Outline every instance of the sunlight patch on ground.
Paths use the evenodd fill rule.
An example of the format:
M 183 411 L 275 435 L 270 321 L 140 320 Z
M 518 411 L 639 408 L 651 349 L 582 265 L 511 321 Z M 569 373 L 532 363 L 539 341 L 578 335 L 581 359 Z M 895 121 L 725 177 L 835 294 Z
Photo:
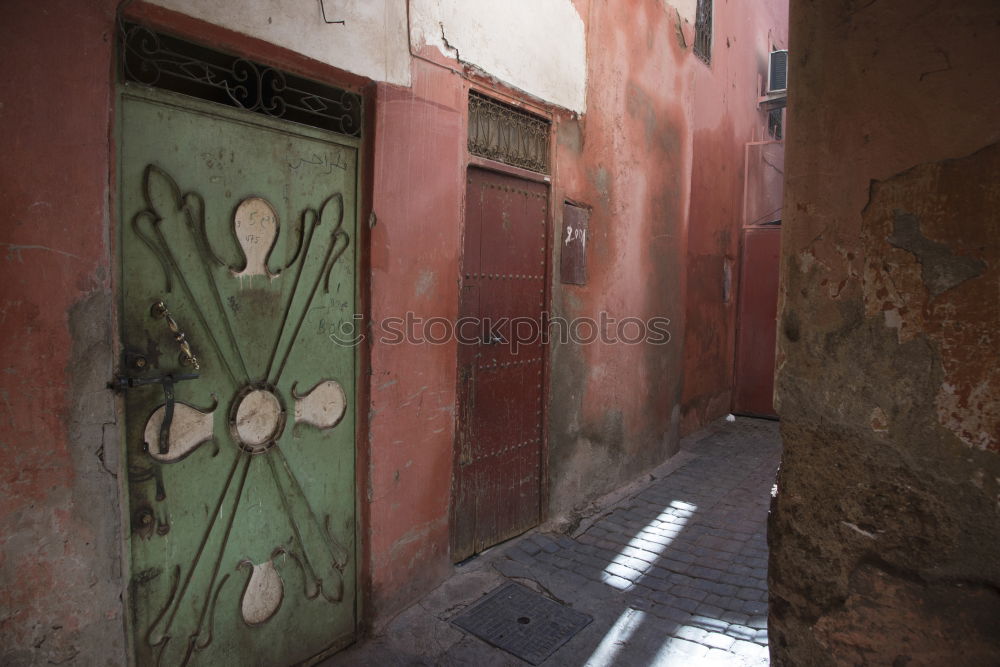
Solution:
M 636 577 L 634 573 L 643 571 L 654 563 L 663 554 L 697 509 L 696 505 L 675 499 L 660 514 L 649 522 L 619 553 L 602 572 L 602 581 L 608 585 L 623 590 L 629 588 Z
M 615 658 L 622 649 L 628 642 L 637 629 L 643 624 L 646 615 L 643 611 L 631 608 L 627 608 L 619 617 L 603 638 L 601 642 L 585 663 L 585 667 L 603 667 L 615 664 Z

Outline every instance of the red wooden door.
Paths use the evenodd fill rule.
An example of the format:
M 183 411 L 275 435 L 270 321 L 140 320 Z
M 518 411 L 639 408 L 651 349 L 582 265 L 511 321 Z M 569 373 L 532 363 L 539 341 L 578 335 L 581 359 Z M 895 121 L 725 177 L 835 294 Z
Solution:
M 741 414 L 771 417 L 777 416 L 773 403 L 777 306 L 779 282 L 780 226 L 745 227 L 740 278 L 739 313 L 736 355 L 736 374 L 733 412 Z
M 452 559 L 458 561 L 536 526 L 539 521 L 542 429 L 544 346 L 538 335 L 545 298 L 548 191 L 546 185 L 472 167 L 468 172 L 459 328 L 458 424 L 452 509 Z

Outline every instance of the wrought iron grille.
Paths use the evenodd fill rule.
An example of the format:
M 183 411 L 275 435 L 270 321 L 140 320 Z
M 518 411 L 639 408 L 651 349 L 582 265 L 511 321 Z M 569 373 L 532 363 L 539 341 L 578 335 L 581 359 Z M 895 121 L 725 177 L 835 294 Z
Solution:
M 783 108 L 776 108 L 778 109 L 773 109 L 768 112 L 768 134 L 773 138 L 780 141 L 783 137 Z
M 312 81 L 242 58 L 223 53 L 154 31 L 138 24 L 123 23 L 121 30 L 121 67 L 124 80 L 171 91 L 359 138 L 362 128 L 362 105 L 360 95 Z
M 707 64 L 711 62 L 712 28 L 712 4 L 713 0 L 698 0 L 696 12 L 696 29 L 694 45 L 694 53 Z
M 469 122 L 468 149 L 472 154 L 541 173 L 549 173 L 549 121 L 471 91 L 469 101 Z

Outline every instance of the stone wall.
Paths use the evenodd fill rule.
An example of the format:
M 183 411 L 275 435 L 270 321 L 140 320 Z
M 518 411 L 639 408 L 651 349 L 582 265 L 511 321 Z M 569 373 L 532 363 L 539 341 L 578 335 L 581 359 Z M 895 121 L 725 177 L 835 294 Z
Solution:
M 1000 7 L 993 1 L 881 3 L 844 0 L 791 1 L 790 74 L 778 394 L 785 448 L 770 525 L 770 634 L 773 663 L 780 665 L 879 664 L 996 664 L 1000 657 L 1000 504 L 1000 340 L 1000 82 Z

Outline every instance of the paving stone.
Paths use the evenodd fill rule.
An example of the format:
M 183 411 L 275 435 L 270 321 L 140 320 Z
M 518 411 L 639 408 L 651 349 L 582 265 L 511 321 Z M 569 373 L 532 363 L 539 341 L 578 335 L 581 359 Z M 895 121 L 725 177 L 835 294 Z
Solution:
M 699 607 L 699 602 L 686 598 L 679 598 L 670 594 L 656 593 L 653 599 L 657 602 L 692 614 Z
M 742 587 L 748 587 L 752 581 L 750 577 L 743 575 L 737 575 L 728 572 L 719 578 L 720 583 Z
M 720 620 L 738 626 L 746 626 L 751 617 L 743 613 L 727 610 L 720 616 Z
M 725 634 L 739 640 L 754 641 L 755 636 L 758 631 L 749 627 L 737 624 L 731 624 L 725 629 Z
M 669 593 L 678 597 L 691 599 L 700 602 L 704 601 L 707 596 L 707 592 L 689 586 L 679 585 L 671 588 Z
M 728 650 L 735 644 L 736 640 L 728 635 L 716 632 L 708 633 L 707 634 L 704 640 L 701 642 L 707 646 L 724 650 Z
M 534 541 L 526 539 L 521 541 L 517 544 L 516 549 L 521 551 L 530 556 L 536 555 L 541 549 Z
M 686 562 L 669 557 L 670 558 L 663 558 L 656 561 L 656 566 L 671 572 L 682 574 L 687 573 L 692 565 Z
M 575 562 L 592 568 L 602 569 L 609 561 L 595 557 L 591 555 L 578 550 L 578 551 L 569 554 Z M 571 568 L 576 570 L 576 567 Z
M 688 569 L 688 574 L 695 577 L 712 581 L 717 581 L 718 577 L 724 574 L 722 571 L 704 567 L 701 565 L 696 565 Z
M 667 580 L 674 573 L 659 566 L 660 565 L 655 565 L 644 572 L 644 577 L 648 579 L 653 579 L 661 581 Z
M 507 554 L 508 558 L 526 565 L 533 565 L 537 562 L 536 557 L 525 552 L 519 549 L 511 549 Z
M 740 590 L 735 586 L 721 583 L 713 582 L 709 590 L 719 596 L 726 598 L 733 598 L 737 597 L 736 593 Z
M 622 554 L 614 559 L 614 562 L 641 573 L 647 570 L 651 567 L 651 561 L 641 559 L 628 555 Z
M 669 656 L 683 657 L 685 659 L 692 662 L 707 655 L 708 650 L 705 646 L 679 638 L 672 638 L 668 643 L 664 645 L 657 656 L 665 658 Z
M 626 590 L 630 588 L 632 584 L 629 580 L 615 575 L 602 572 L 600 580 L 604 583 L 618 590 Z
M 559 545 L 547 536 L 539 535 L 534 535 L 530 539 L 543 550 L 548 553 L 554 553 L 560 550 Z
M 605 567 L 604 571 L 609 574 L 628 580 L 630 583 L 639 579 L 643 574 L 639 571 L 631 568 L 617 562 L 612 562 Z
M 692 613 L 688 622 L 693 625 L 708 630 L 718 632 L 722 632 L 728 627 L 728 623 L 713 616 L 706 616 L 699 613 Z
M 697 663 L 697 667 L 734 667 L 735 663 L 733 654 L 728 651 L 711 647 L 704 656 L 699 659 Z
M 711 633 L 703 629 L 692 626 L 683 626 L 674 631 L 673 636 L 688 640 L 697 643 L 704 644 L 706 637 Z
M 576 549 L 577 544 L 574 540 L 565 536 L 559 536 L 556 541 L 564 549 Z
M 620 555 L 638 559 L 643 561 L 648 564 L 654 563 L 660 558 L 656 553 L 639 548 L 630 544 L 625 546 L 621 551 Z
M 727 603 L 728 603 L 732 600 L 718 595 L 710 593 L 705 599 L 704 602 L 715 606 L 725 608 Z M 742 605 L 742 601 L 739 601 L 739 604 Z
M 650 613 L 658 617 L 672 622 L 676 624 L 684 624 L 689 620 L 690 614 L 686 611 L 675 607 L 654 602 L 652 607 Z
M 761 590 L 754 588 L 742 588 L 738 590 L 737 589 L 735 597 L 743 600 L 760 601 Z
M 761 661 L 769 658 L 769 652 L 767 647 L 752 642 L 738 641 L 734 642 L 729 651 L 733 654 L 748 661 Z
M 715 606 L 702 603 L 696 610 L 696 613 L 716 619 L 722 620 L 721 617 L 725 612 L 726 610 Z

